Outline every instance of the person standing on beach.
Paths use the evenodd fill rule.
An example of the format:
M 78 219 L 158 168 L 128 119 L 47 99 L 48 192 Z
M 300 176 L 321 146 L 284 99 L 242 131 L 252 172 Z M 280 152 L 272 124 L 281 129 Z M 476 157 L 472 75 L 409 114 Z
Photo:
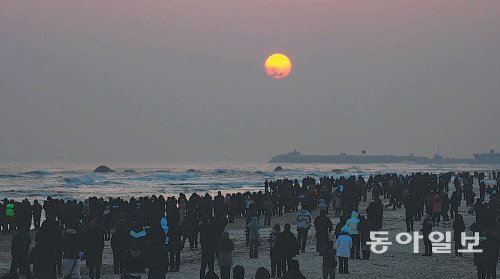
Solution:
M 219 242 L 217 247 L 218 257 L 218 262 L 220 269 L 220 279 L 230 279 L 230 274 L 231 268 L 233 264 L 233 258 L 232 253 L 234 249 L 234 245 L 233 241 L 229 238 L 229 234 L 226 230 L 222 235 L 222 239 Z
M 424 252 L 423 256 L 432 256 L 432 243 L 430 240 L 429 236 L 432 231 L 433 226 L 433 222 L 430 214 L 425 217 L 425 218 L 423 222 L 423 226 L 421 230 L 423 234 L 423 239 L 425 250 L 425 254 Z
M 123 269 L 123 260 L 128 248 L 128 241 L 129 235 L 124 221 L 121 220 L 116 223 L 116 227 L 115 231 L 112 235 L 111 240 L 111 245 L 113 256 L 113 264 L 114 274 L 121 274 Z M 163 240 L 164 244 L 164 235 L 162 230 Z
M 41 219 L 42 205 L 39 204 L 38 200 L 34 200 L 34 202 L 32 206 L 33 223 L 36 231 L 40 229 Z
M 215 256 L 217 244 L 217 238 L 214 227 L 210 223 L 206 217 L 202 217 L 202 223 L 200 227 L 200 233 L 201 255 L 201 262 L 200 275 L 200 279 L 204 279 L 206 275 L 205 271 L 208 265 L 209 272 L 214 272 L 214 266 Z
M 383 210 L 383 205 L 380 199 L 377 197 L 374 201 L 370 203 L 366 210 L 367 214 L 367 218 L 370 223 L 372 229 L 376 231 L 378 230 L 382 230 Z
M 85 246 L 86 264 L 89 269 L 89 277 L 92 279 L 99 279 L 100 277 L 102 262 L 102 256 L 104 248 L 104 230 L 97 225 L 98 220 L 97 217 L 93 217 L 89 222 L 85 240 Z
M 370 249 L 368 244 L 366 243 L 371 241 L 370 234 L 370 224 L 364 216 L 359 216 L 360 221 L 358 225 L 358 229 L 360 236 L 360 237 L 362 256 L 363 259 L 368 260 L 370 257 Z
M 36 239 L 35 247 L 30 251 L 29 261 L 33 266 L 33 279 L 57 279 L 56 270 L 56 264 L 57 260 L 55 251 L 51 245 L 50 241 L 45 237 Z
M 271 263 L 271 277 L 275 279 L 276 275 L 281 278 L 281 264 L 277 249 L 277 241 L 280 234 L 280 226 L 279 224 L 275 224 L 270 235 L 268 240 L 269 244 L 270 257 Z
M 322 209 L 319 216 L 315 218 L 314 224 L 316 231 L 316 237 L 317 241 L 316 248 L 317 252 L 320 252 L 323 247 L 327 244 L 329 235 L 333 229 L 333 225 L 331 221 L 326 215 L 326 211 Z
M 258 250 L 260 234 L 259 235 L 260 225 L 257 217 L 251 217 L 251 219 L 247 226 L 249 239 L 250 251 L 250 258 L 258 258 Z
M 298 233 L 297 238 L 298 244 L 302 253 L 305 253 L 305 249 L 307 237 L 308 235 L 308 231 L 311 225 L 311 213 L 308 211 L 306 206 L 302 205 L 302 206 L 301 210 L 297 213 L 297 231 Z
M 461 245 L 462 238 L 462 234 L 465 230 L 465 223 L 464 223 L 462 215 L 457 213 L 455 217 L 455 219 L 453 223 L 454 237 L 454 244 L 455 256 L 462 256 L 462 253 L 457 251 L 462 248 L 462 243 Z
M 436 192 L 433 197 L 432 204 L 433 223 L 433 225 L 438 226 L 439 226 L 440 219 L 442 212 L 442 207 L 441 198 L 439 194 L 439 193 Z
M 341 233 L 337 239 L 336 244 L 336 248 L 337 252 L 336 254 L 339 258 L 339 274 L 349 274 L 348 264 L 349 256 L 350 251 L 352 247 L 352 239 L 349 235 L 349 227 L 345 226 L 341 228 Z
M 169 252 L 170 266 L 169 270 L 172 272 L 178 272 L 180 267 L 180 252 L 182 248 L 182 243 L 181 239 L 182 231 L 182 227 L 176 222 L 171 222 L 169 228 L 168 234 L 169 242 L 167 246 Z
M 148 246 L 144 254 L 145 265 L 148 269 L 148 279 L 165 279 L 165 276 L 168 269 L 168 252 L 167 247 L 165 243 L 165 235 L 159 223 L 154 223 L 150 231 L 148 231 Z
M 323 279 L 329 279 L 327 278 L 334 279 L 335 277 L 335 273 L 337 264 L 336 257 L 336 251 L 334 247 L 334 242 L 332 241 L 328 241 L 327 246 L 323 247 L 320 253 L 320 254 L 323 258 L 322 270 L 323 272 Z
M 288 223 L 284 225 L 284 230 L 280 234 L 277 240 L 276 245 L 276 250 L 282 266 L 281 270 L 284 274 L 287 270 L 287 266 L 289 267 L 292 260 L 295 256 L 299 254 L 299 248 L 297 240 L 294 234 L 290 231 L 291 227 Z
M 273 212 L 273 205 L 269 194 L 267 192 L 263 204 L 263 208 L 265 212 L 264 225 L 265 226 L 270 226 L 272 214 Z
M 12 237 L 11 253 L 12 259 L 11 257 L 10 275 L 14 277 L 18 275 L 17 271 L 19 270 L 19 274 L 24 275 L 30 277 L 31 273 L 28 259 L 31 241 L 31 237 L 30 236 L 27 228 L 21 227 L 17 233 Z
M 62 266 L 63 276 L 71 276 L 71 278 L 79 279 L 81 278 L 80 271 L 81 262 L 81 258 L 83 258 L 83 239 L 79 230 L 79 221 L 75 219 L 75 220 L 70 221 L 67 228 L 64 230 L 62 240 L 62 249 L 63 253 Z
M 407 232 L 411 232 L 415 229 L 413 228 L 415 216 L 416 215 L 414 194 L 410 192 L 406 198 L 404 199 L 405 215 L 405 223 L 406 221 Z
M 457 214 L 458 216 L 458 210 L 461 196 L 460 195 L 457 191 L 454 191 L 450 199 L 450 211 L 451 219 L 454 219 Z
M 350 255 L 351 259 L 360 259 L 360 237 L 358 229 L 358 225 L 360 221 L 358 212 L 352 210 L 351 217 L 346 221 L 346 225 L 349 231 L 348 231 L 350 236 L 352 240 L 351 254 Z

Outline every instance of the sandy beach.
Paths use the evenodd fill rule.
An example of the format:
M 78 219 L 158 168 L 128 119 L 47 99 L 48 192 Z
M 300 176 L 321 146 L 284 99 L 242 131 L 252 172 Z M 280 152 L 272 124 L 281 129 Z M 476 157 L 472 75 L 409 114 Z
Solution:
M 340 275 L 337 268 L 337 278 L 365 279 L 372 278 L 476 278 L 472 254 L 466 254 L 462 257 L 456 257 L 452 254 L 435 254 L 431 257 L 423 257 L 419 254 L 413 254 L 413 244 L 403 245 L 394 242 L 394 238 L 397 233 L 406 231 L 404 220 L 404 208 L 394 210 L 390 208 L 384 211 L 383 229 L 389 231 L 389 237 L 394 243 L 385 254 L 380 255 L 372 254 L 370 260 L 349 260 L 350 275 Z M 266 241 L 272 228 L 264 227 L 261 231 L 262 245 L 259 250 L 259 259 L 249 259 L 248 249 L 245 245 L 244 219 L 236 219 L 235 223 L 229 224 L 226 228 L 235 244 L 234 259 L 234 265 L 241 265 L 245 267 L 246 278 L 253 278 L 257 269 L 262 266 L 270 269 L 269 249 Z M 315 250 L 315 231 L 313 227 L 309 232 L 306 252 L 301 254 L 296 257 L 300 264 L 300 269 L 307 278 L 322 278 L 321 267 L 322 259 Z M 175 273 L 167 273 L 167 278 L 199 278 L 200 260 L 200 250 L 191 250 L 188 246 L 181 251 L 181 262 L 180 271 Z M 1 235 L 0 240 L 0 266 L 0 274 L 6 274 L 10 265 L 10 244 L 12 235 Z M 117 279 L 121 276 L 113 274 L 113 263 L 111 247 L 108 240 L 103 254 L 102 279 Z M 295 234 L 295 213 L 288 213 L 281 217 L 273 216 L 271 224 L 278 223 L 282 225 L 286 223 L 292 224 L 292 230 Z M 467 214 L 467 209 L 463 201 L 459 211 L 464 216 L 464 220 L 467 227 L 474 222 L 474 216 Z M 434 227 L 434 231 L 452 231 L 452 220 Z M 339 217 L 334 217 L 331 210 L 329 216 L 335 226 L 339 221 Z M 83 278 L 88 278 L 88 272 L 83 263 L 81 273 Z M 361 202 L 360 207 L 361 214 L 365 214 L 365 210 L 368 204 Z M 415 230 L 421 230 L 421 221 L 415 221 Z M 318 212 L 314 211 L 312 216 L 317 216 Z M 420 249 L 423 249 L 423 244 L 420 240 Z M 216 262 L 216 272 L 218 273 L 218 267 Z M 147 279 L 147 274 L 142 277 Z M 389 203 L 385 199 L 384 204 Z

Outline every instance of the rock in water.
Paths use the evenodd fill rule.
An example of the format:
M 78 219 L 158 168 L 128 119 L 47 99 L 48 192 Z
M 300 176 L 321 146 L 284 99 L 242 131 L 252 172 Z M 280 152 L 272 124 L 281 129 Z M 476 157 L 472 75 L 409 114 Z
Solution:
M 98 167 L 93 171 L 96 172 L 113 172 L 115 171 L 106 166 L 103 165 Z
M 276 171 L 281 171 L 284 169 L 280 166 L 278 166 L 273 170 Z

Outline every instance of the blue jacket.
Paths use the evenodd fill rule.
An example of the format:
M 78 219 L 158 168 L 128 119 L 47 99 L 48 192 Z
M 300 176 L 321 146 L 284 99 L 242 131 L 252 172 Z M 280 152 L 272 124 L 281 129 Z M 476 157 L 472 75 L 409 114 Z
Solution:
M 336 255 L 340 257 L 349 257 L 350 253 L 350 249 L 352 246 L 352 238 L 347 233 L 348 229 L 346 226 L 342 227 L 342 233 L 337 239 L 336 244 L 336 248 L 337 252 Z

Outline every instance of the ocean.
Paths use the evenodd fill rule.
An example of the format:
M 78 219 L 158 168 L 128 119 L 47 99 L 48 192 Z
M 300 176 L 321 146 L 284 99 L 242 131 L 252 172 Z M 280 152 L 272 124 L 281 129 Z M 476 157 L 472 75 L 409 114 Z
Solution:
M 279 164 L 260 163 L 111 163 L 106 165 L 115 170 L 115 173 L 94 173 L 93 170 L 100 164 L 54 163 L 0 163 L 0 199 L 8 198 L 16 199 L 43 200 L 48 196 L 60 199 L 69 199 L 84 200 L 90 196 L 127 198 L 162 194 L 166 196 L 182 193 L 189 194 L 196 192 L 202 194 L 206 192 L 213 194 L 219 191 L 226 193 L 241 191 L 264 190 L 264 180 L 273 180 L 287 178 L 300 180 L 308 175 L 317 178 L 324 176 L 334 177 L 355 175 L 367 177 L 372 174 L 393 172 L 403 174 L 418 172 L 427 172 L 438 173 L 452 171 L 483 171 L 500 170 L 500 165 L 471 165 L 467 164 L 451 165 L 391 164 L 363 164 L 359 165 L 341 164 L 280 164 L 284 171 L 273 171 Z

